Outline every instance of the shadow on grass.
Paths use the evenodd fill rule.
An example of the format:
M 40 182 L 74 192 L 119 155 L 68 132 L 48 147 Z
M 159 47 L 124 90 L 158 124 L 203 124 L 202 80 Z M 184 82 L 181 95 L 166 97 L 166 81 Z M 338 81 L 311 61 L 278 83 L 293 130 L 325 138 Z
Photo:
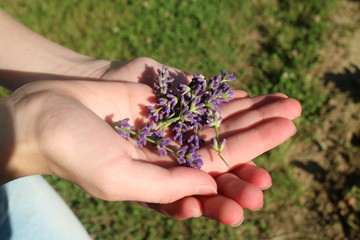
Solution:
M 360 69 L 358 65 L 352 64 L 350 68 L 345 68 L 343 72 L 341 73 L 335 74 L 331 73 L 325 74 L 325 82 L 328 83 L 333 82 L 341 91 L 349 93 L 349 97 L 350 97 L 356 102 L 360 102 Z
M 348 172 L 338 172 L 337 167 L 325 169 L 316 162 L 312 161 L 305 163 L 298 161 L 294 161 L 293 164 L 297 167 L 313 175 L 314 176 L 314 180 L 320 184 L 321 188 L 325 191 L 327 196 L 331 203 L 334 208 L 333 213 L 337 215 L 339 219 L 342 226 L 343 231 L 345 235 L 350 237 L 354 234 L 352 226 L 349 223 L 349 217 L 352 213 L 352 210 L 349 208 L 345 214 L 344 211 L 344 206 L 340 206 L 344 199 L 344 192 L 352 186 L 359 186 L 360 182 L 360 169 L 354 169 Z M 322 217 L 324 213 L 321 212 L 320 214 Z M 321 201 L 320 199 L 315 201 Z

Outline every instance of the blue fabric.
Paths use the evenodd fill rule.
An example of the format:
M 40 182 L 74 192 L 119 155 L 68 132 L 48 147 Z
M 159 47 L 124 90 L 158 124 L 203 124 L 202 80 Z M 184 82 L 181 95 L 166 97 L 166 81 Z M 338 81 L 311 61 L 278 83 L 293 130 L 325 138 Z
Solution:
M 0 187 L 0 240 L 8 239 L 15 240 L 40 240 L 44 239 L 49 240 L 86 240 L 91 239 L 81 223 L 67 205 L 55 191 L 40 175 L 17 179 L 6 184 Z

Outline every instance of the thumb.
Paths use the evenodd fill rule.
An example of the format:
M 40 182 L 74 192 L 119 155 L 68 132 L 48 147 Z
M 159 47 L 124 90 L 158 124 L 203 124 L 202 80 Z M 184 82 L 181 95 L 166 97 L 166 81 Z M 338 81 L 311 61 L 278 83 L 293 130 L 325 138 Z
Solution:
M 214 179 L 208 174 L 200 170 L 187 167 L 182 167 L 164 168 L 150 163 L 142 162 L 133 162 L 134 165 L 131 171 L 127 171 L 125 183 L 122 177 L 122 185 L 125 189 L 127 197 L 122 194 L 126 199 L 121 199 L 123 200 L 138 201 L 156 203 L 170 203 L 187 196 L 198 195 L 213 195 L 217 193 L 217 185 Z

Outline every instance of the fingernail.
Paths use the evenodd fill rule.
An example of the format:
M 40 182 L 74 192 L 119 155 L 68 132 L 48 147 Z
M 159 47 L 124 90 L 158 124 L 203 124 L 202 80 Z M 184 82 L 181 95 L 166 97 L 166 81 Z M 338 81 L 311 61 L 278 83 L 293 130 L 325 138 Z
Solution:
M 197 194 L 200 195 L 212 195 L 217 194 L 217 191 L 211 187 L 207 186 L 201 186 L 198 190 Z
M 270 188 L 272 186 L 272 182 L 271 184 L 263 188 L 262 189 L 262 190 L 266 190 Z
M 232 227 L 236 227 L 242 224 L 244 220 L 244 217 L 243 219 L 238 222 L 238 223 L 230 225 Z

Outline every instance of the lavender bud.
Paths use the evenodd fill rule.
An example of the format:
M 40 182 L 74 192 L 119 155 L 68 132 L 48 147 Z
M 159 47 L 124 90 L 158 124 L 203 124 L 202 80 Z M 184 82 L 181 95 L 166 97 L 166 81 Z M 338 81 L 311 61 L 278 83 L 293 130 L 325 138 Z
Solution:
M 164 98 L 159 98 L 158 102 L 156 103 L 160 106 L 164 106 L 163 105 L 167 104 L 168 100 Z
M 115 127 L 116 131 L 123 137 L 126 138 L 130 137 L 131 134 L 126 130 L 132 130 L 135 128 L 129 124 L 128 123 L 130 119 L 129 118 L 125 118 L 124 120 L 119 121 Z
M 176 152 L 176 156 L 178 160 L 179 163 L 181 164 L 185 164 L 187 162 L 185 156 L 187 152 L 188 146 L 184 146 L 182 147 Z
M 194 119 L 196 115 L 193 113 L 189 111 L 185 113 L 182 118 L 187 122 L 194 123 L 195 121 L 195 119 Z
M 213 150 L 218 151 L 219 147 L 219 146 L 218 142 L 216 138 L 211 138 L 211 145 L 212 149 L 215 149 Z
M 168 146 L 171 142 L 171 139 L 167 137 L 163 137 L 165 138 L 161 139 L 160 143 L 157 145 L 161 148 L 164 148 Z
M 186 155 L 186 157 L 187 163 L 188 163 L 190 167 L 199 168 L 201 168 L 203 164 L 203 162 L 200 155 L 196 152 L 193 150 L 189 151 Z
M 147 142 L 146 138 L 152 135 L 151 129 L 152 125 L 152 122 L 148 124 L 140 130 L 137 136 L 137 143 L 139 148 L 141 148 L 145 146 Z
M 180 94 L 185 94 L 189 92 L 190 92 L 191 88 L 188 86 L 184 84 L 179 84 L 178 88 L 177 86 L 177 90 L 178 90 Z
M 200 145 L 199 142 L 200 144 L 200 137 L 199 139 L 198 135 L 194 135 L 190 136 L 187 140 L 187 141 L 193 149 L 199 149 Z

